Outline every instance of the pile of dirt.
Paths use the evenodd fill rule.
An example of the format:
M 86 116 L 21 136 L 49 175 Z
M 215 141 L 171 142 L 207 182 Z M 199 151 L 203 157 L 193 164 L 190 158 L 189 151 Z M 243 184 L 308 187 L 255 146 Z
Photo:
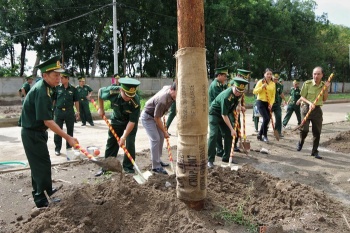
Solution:
M 320 145 L 329 149 L 333 151 L 340 152 L 348 154 L 350 153 L 350 148 L 349 144 L 350 140 L 350 131 L 345 131 L 347 132 L 342 132 L 337 135 L 333 138 L 329 139 L 329 140 L 322 143 Z
M 31 217 L 18 223 L 14 232 L 135 232 L 219 232 L 249 232 L 232 223 L 232 219 L 239 221 L 257 231 L 259 225 L 268 226 L 274 232 L 349 232 L 342 215 L 350 216 L 350 210 L 337 201 L 330 198 L 322 192 L 318 191 L 311 187 L 292 181 L 279 179 L 256 169 L 249 165 L 244 165 L 239 171 L 232 171 L 228 168 L 216 167 L 208 172 L 208 188 L 204 211 L 195 211 L 187 208 L 185 204 L 176 197 L 176 176 L 157 175 L 151 176 L 146 184 L 142 185 L 137 184 L 130 175 L 120 180 L 119 175 L 115 173 L 110 176 L 106 176 L 103 181 L 93 184 L 74 186 L 59 196 L 65 200 L 42 211 L 34 211 Z

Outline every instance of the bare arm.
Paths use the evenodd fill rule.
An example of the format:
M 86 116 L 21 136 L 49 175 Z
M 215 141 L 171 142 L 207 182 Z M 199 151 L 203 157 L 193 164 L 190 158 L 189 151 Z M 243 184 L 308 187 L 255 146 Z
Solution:
M 99 106 L 98 113 L 102 118 L 103 116 L 104 114 L 105 116 L 104 107 L 104 101 L 101 97 L 100 99 L 100 95 L 101 89 L 99 89 L 98 94 L 98 102 Z
M 161 129 L 164 134 L 165 139 L 166 138 L 169 138 L 169 136 L 160 117 L 154 117 L 154 119 L 158 128 Z
M 80 118 L 79 105 L 79 101 L 75 101 L 74 104 L 77 111 L 76 112 L 76 119 L 78 120 Z

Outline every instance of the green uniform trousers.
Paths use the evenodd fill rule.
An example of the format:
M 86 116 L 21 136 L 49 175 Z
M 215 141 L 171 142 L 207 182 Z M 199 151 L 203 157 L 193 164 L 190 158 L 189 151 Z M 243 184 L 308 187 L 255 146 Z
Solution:
M 62 109 L 56 108 L 54 118 L 54 120 L 58 126 L 62 129 L 63 129 L 63 125 L 64 123 L 66 124 L 67 132 L 68 135 L 73 136 L 74 125 L 75 119 L 75 115 L 74 110 L 73 108 L 64 110 Z M 55 151 L 60 151 L 62 146 L 62 137 L 56 134 L 54 134 Z M 71 148 L 71 147 L 67 141 L 66 144 L 66 149 Z
M 295 104 L 289 104 L 287 107 L 286 115 L 285 116 L 283 120 L 283 126 L 286 126 L 288 123 L 293 113 L 294 111 L 297 117 L 298 125 L 302 124 L 301 123 L 301 119 L 300 106 Z
M 323 114 L 322 110 L 320 106 L 316 106 L 316 108 L 312 110 L 308 118 L 300 129 L 300 142 L 303 146 L 306 137 L 307 137 L 309 130 L 309 126 L 310 122 L 312 123 L 313 143 L 312 153 L 310 154 L 315 155 L 313 154 L 318 153 L 318 149 L 322 127 L 323 118 Z M 303 118 L 304 118 L 307 113 L 309 109 L 308 105 L 303 105 L 301 108 L 301 114 Z
M 227 126 L 223 120 L 221 116 L 211 115 L 209 115 L 209 127 L 210 133 L 209 131 L 208 148 L 208 161 L 210 162 L 214 162 L 215 160 L 217 139 L 218 141 L 219 131 L 224 139 L 224 153 L 222 157 L 223 162 L 228 162 L 230 154 L 232 143 L 232 138 L 230 130 Z
M 89 107 L 89 101 L 87 100 L 79 100 L 79 105 L 80 117 L 83 124 L 86 124 L 86 122 L 93 123 L 92 117 L 91 114 Z
M 112 157 L 116 157 L 118 153 L 119 149 L 119 145 L 116 139 L 110 130 L 108 130 L 108 136 L 105 153 L 105 158 Z M 135 142 L 136 134 L 138 127 L 138 121 L 137 123 L 136 121 L 135 126 L 126 139 L 125 145 L 132 158 L 135 160 Z M 133 165 L 127 156 L 124 153 L 123 165 L 123 169 L 126 170 L 133 170 Z M 122 136 L 127 124 L 123 125 L 118 125 L 112 124 L 112 126 L 118 136 L 118 137 Z
M 45 189 L 49 197 L 52 193 L 51 163 L 50 157 L 47 145 L 48 137 L 48 133 L 45 131 L 39 131 L 23 128 L 22 127 L 21 134 L 22 141 L 24 148 L 31 170 L 32 184 L 33 191 L 32 192 L 35 204 L 39 206 L 48 201 L 44 193 Z
M 170 126 L 172 122 L 176 115 L 176 102 L 173 102 L 173 103 L 170 108 L 167 121 L 166 124 L 167 129 L 169 129 Z
M 281 133 L 282 127 L 282 110 L 280 104 L 274 104 L 272 107 L 272 112 L 274 113 L 275 117 L 275 128 L 280 135 L 281 135 L 282 131 Z

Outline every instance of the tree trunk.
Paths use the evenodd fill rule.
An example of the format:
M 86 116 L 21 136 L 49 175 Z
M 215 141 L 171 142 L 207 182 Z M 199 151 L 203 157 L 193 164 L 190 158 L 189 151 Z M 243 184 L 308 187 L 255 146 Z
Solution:
M 106 17 L 103 17 L 103 21 L 102 22 L 99 26 L 99 28 L 97 32 L 97 36 L 95 40 L 93 55 L 92 67 L 91 76 L 91 77 L 95 77 L 96 70 L 97 66 L 98 57 L 100 45 L 100 41 L 102 33 L 107 21 Z
M 28 40 L 26 39 L 23 40 L 25 41 L 21 41 L 21 48 L 20 63 L 21 63 L 20 66 L 20 76 L 23 76 L 24 72 L 25 62 L 25 57 L 28 44 Z
M 206 61 L 204 21 L 204 4 L 203 0 L 177 0 L 178 32 L 178 43 L 179 49 L 176 54 L 177 80 L 177 101 L 176 99 L 178 122 L 177 163 L 177 197 L 186 203 L 188 207 L 198 210 L 204 208 L 204 201 L 207 191 L 207 139 L 208 117 L 208 81 L 207 76 Z
M 46 42 L 48 32 L 49 28 L 47 25 L 42 33 L 41 41 L 41 45 L 44 45 Z M 40 61 L 41 57 L 39 56 L 37 56 L 36 61 L 34 65 L 34 67 L 38 65 Z M 39 69 L 35 68 L 33 70 L 33 76 L 36 77 L 37 75 L 37 70 Z

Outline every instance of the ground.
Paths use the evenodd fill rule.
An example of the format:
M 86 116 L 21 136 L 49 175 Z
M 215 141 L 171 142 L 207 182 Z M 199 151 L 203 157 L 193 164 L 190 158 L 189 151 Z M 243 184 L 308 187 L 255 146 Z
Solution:
M 250 158 L 242 153 L 236 153 L 234 160 L 243 167 L 237 171 L 220 167 L 220 158 L 216 157 L 216 167 L 208 172 L 207 196 L 203 211 L 197 211 L 190 209 L 176 197 L 176 177 L 172 176 L 155 174 L 143 185 L 136 183 L 132 176 L 113 173 L 97 178 L 93 175 L 99 170 L 98 166 L 88 161 L 73 162 L 56 166 L 52 169 L 54 186 L 64 186 L 54 195 L 62 200 L 59 204 L 52 203 L 49 208 L 39 210 L 35 208 L 31 195 L 31 182 L 29 170 L 18 171 L 0 174 L 1 187 L 0 192 L 0 232 L 150 232 L 250 232 L 257 232 L 257 226 L 267 226 L 259 232 L 350 232 L 350 227 L 347 222 L 350 218 L 350 177 L 349 164 L 350 141 L 349 121 L 324 125 L 320 150 L 323 160 L 318 160 L 310 156 L 311 144 L 311 132 L 301 152 L 295 150 L 298 135 L 290 130 L 285 131 L 285 138 L 278 142 L 270 136 L 271 144 L 266 144 L 251 137 L 251 145 Z M 137 154 L 136 161 L 142 171 L 149 170 L 149 149 Z M 232 223 L 232 219 L 243 222 L 245 227 Z M 172 153 L 176 159 L 176 146 L 172 146 Z M 264 147 L 269 154 L 257 152 Z

